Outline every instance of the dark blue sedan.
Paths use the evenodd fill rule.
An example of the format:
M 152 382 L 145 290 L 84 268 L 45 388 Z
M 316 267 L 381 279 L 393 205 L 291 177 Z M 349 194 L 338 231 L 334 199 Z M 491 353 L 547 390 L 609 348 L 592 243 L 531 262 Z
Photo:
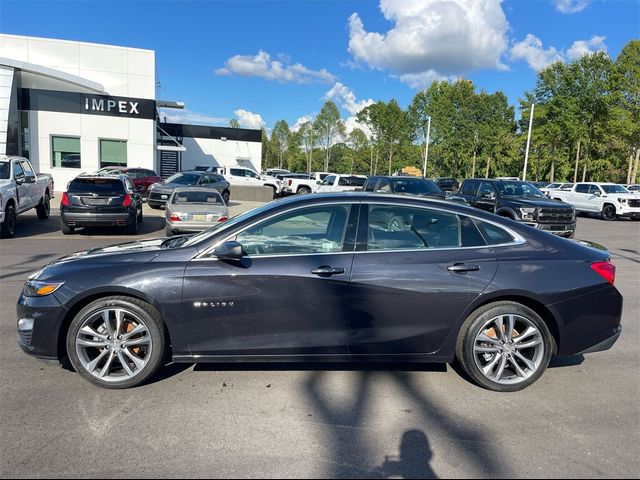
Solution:
M 297 196 L 267 204 L 196 235 L 142 241 L 77 253 L 52 263 L 31 275 L 17 304 L 19 343 L 25 352 L 42 358 L 68 358 L 81 376 L 101 387 L 126 388 L 145 382 L 161 365 L 168 352 L 175 362 L 352 362 L 450 362 L 457 358 L 471 379 L 486 388 L 498 391 L 517 391 L 535 382 L 544 372 L 553 353 L 563 356 L 609 349 L 621 333 L 622 297 L 614 286 L 615 269 L 607 253 L 488 213 L 446 201 L 362 192 L 343 194 Z

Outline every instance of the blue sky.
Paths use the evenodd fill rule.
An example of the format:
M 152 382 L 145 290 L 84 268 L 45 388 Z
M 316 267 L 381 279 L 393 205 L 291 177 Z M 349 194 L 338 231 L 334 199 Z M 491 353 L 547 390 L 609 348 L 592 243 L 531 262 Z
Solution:
M 434 79 L 470 78 L 477 87 L 491 92 L 502 89 L 514 105 L 523 92 L 535 86 L 535 70 L 553 60 L 575 58 L 585 52 L 604 49 L 614 57 L 629 40 L 640 37 L 640 0 L 500 0 L 262 1 L 119 1 L 47 2 L 3 0 L 0 9 L 0 32 L 147 48 L 156 50 L 157 78 L 163 85 L 158 98 L 186 101 L 187 110 L 181 114 L 190 123 L 226 124 L 235 114 L 245 126 L 254 127 L 263 122 L 269 127 L 282 117 L 292 126 L 302 117 L 316 115 L 328 94 L 339 104 L 346 120 L 371 100 L 396 98 L 405 107 L 418 90 Z

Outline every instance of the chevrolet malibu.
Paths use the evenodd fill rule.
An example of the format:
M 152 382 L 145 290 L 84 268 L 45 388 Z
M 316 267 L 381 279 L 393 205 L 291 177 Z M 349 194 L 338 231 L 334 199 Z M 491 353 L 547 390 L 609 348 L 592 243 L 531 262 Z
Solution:
M 50 359 L 68 358 L 78 374 L 94 384 L 106 388 L 129 388 L 145 382 L 169 358 L 176 362 L 453 362 L 455 358 L 474 382 L 494 391 L 517 391 L 530 385 L 543 375 L 552 354 L 566 356 L 609 349 L 621 334 L 622 297 L 614 286 L 615 270 L 608 253 L 465 206 L 439 200 L 361 192 L 293 197 L 271 203 L 233 218 L 199 234 L 130 243 L 76 253 L 49 264 L 30 276 L 17 303 L 19 344 L 28 354 Z

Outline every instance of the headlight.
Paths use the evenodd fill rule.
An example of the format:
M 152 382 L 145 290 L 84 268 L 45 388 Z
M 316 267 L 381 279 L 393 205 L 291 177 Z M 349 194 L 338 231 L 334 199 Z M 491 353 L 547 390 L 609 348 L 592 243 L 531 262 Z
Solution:
M 38 297 L 50 295 L 63 285 L 64 282 L 58 283 L 47 282 L 31 280 L 26 282 L 23 288 L 23 295 L 27 297 Z
M 534 208 L 519 208 L 519 209 L 521 213 L 521 217 L 524 219 L 533 219 L 536 209 Z

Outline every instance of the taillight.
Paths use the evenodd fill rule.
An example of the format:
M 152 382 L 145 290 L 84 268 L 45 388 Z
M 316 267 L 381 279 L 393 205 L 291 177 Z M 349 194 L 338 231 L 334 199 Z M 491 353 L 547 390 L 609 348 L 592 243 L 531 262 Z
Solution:
M 125 207 L 127 207 L 131 205 L 131 198 L 130 194 L 126 193 L 124 198 L 122 206 Z
M 216 221 L 221 222 L 223 222 L 228 220 L 228 217 L 226 216 L 220 216 L 218 220 Z
M 615 281 L 616 266 L 609 262 L 595 262 L 590 265 L 592 269 L 606 280 L 613 285 Z
M 62 194 L 61 205 L 65 206 L 69 206 L 70 204 L 67 192 L 65 192 Z
M 170 221 L 174 222 L 178 221 L 182 221 L 181 217 L 175 214 L 172 214 L 170 217 Z

